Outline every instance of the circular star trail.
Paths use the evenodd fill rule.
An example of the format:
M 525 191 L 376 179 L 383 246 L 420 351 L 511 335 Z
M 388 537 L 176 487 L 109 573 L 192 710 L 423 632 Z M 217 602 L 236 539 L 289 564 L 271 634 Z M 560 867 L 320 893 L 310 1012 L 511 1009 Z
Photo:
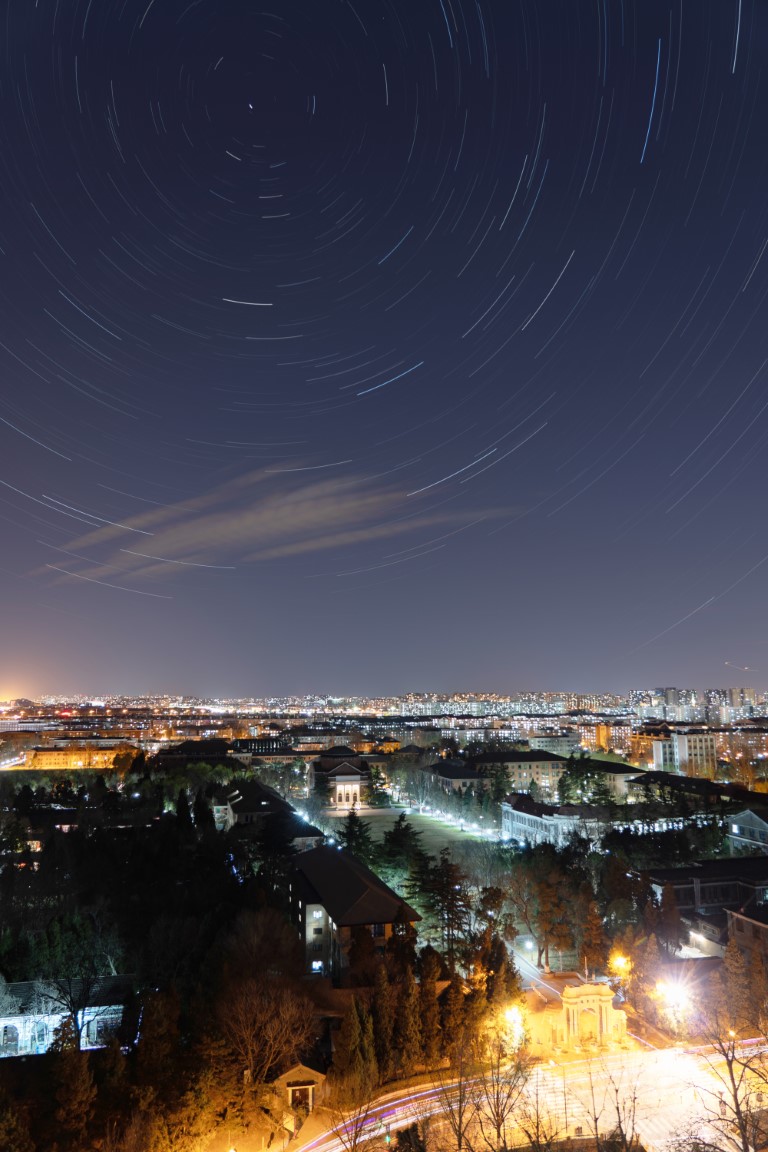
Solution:
M 0 494 L 9 681 L 92 689 L 167 686 L 212 693 L 322 688 L 366 692 L 425 687 L 628 687 L 650 678 L 684 682 L 719 676 L 729 651 L 760 667 L 759 614 L 768 564 L 760 527 L 762 462 L 768 418 L 766 311 L 768 224 L 764 139 L 766 10 L 754 0 L 575 0 L 551 5 L 520 0 L 285 1 L 266 12 L 243 0 L 8 0 L 2 78 Z

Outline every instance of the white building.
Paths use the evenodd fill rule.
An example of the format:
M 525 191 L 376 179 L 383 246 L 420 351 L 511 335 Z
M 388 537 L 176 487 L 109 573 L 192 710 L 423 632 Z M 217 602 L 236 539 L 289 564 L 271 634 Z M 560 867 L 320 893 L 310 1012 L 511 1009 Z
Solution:
M 672 732 L 669 736 L 653 738 L 654 770 L 681 773 L 685 775 L 712 779 L 714 777 L 717 765 L 716 734 L 709 731 Z
M 738 851 L 759 852 L 768 855 L 768 807 L 756 805 L 751 808 L 734 814 L 728 818 L 727 829 L 727 839 L 731 851 Z
M 51 1002 L 34 982 L 2 984 L 0 988 L 0 1057 L 35 1055 L 45 1053 L 50 1048 L 57 1030 L 63 1025 L 69 1014 L 58 1004 Z M 83 1008 L 78 1014 L 81 1033 L 81 1049 L 103 1048 L 119 1028 L 122 1021 L 124 1008 L 121 999 L 125 992 L 125 981 L 104 977 L 94 991 L 93 1000 L 102 1001 Z M 109 1003 L 113 998 L 119 1002 Z

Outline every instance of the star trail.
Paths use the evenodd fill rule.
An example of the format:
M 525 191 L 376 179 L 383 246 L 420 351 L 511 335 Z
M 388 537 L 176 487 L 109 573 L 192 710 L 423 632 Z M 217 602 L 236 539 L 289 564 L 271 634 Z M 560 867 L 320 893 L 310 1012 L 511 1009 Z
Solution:
M 762 667 L 766 545 L 762 528 L 768 401 L 767 6 L 755 0 L 283 0 L 270 12 L 244 0 L 8 0 L 3 10 L 0 141 L 0 592 L 3 604 L 2 687 L 9 691 L 176 691 L 203 694 L 625 688 L 651 683 L 719 683 L 727 658 Z

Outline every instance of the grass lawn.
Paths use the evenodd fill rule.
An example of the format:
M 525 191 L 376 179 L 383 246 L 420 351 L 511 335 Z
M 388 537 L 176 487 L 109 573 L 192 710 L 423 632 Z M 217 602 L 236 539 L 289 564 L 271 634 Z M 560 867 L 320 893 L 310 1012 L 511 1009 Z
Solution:
M 421 835 L 421 846 L 429 855 L 437 856 L 442 848 L 467 843 L 466 841 L 484 839 L 476 832 L 465 830 L 430 815 L 395 807 L 388 809 L 364 809 L 359 814 L 361 819 L 370 825 L 372 837 L 376 841 L 382 840 L 385 831 L 390 830 L 402 811 L 406 811 L 408 821 Z M 327 818 L 327 822 L 330 827 L 343 822 L 345 815 L 340 815 Z

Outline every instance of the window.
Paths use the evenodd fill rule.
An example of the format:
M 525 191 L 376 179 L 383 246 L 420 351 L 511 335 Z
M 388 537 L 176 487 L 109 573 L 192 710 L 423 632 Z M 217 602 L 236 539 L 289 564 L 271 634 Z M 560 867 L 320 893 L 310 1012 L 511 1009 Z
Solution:
M 320 935 L 320 937 L 323 933 L 323 929 L 322 927 L 318 927 L 313 929 L 313 934 L 316 936 Z
M 312 946 L 312 951 L 315 952 L 322 952 L 323 948 L 321 943 L 314 943 Z
M 322 973 L 323 969 L 323 961 L 312 961 L 312 972 L 317 973 Z
M 322 909 L 313 909 L 313 919 L 317 920 L 322 918 L 323 914 Z

